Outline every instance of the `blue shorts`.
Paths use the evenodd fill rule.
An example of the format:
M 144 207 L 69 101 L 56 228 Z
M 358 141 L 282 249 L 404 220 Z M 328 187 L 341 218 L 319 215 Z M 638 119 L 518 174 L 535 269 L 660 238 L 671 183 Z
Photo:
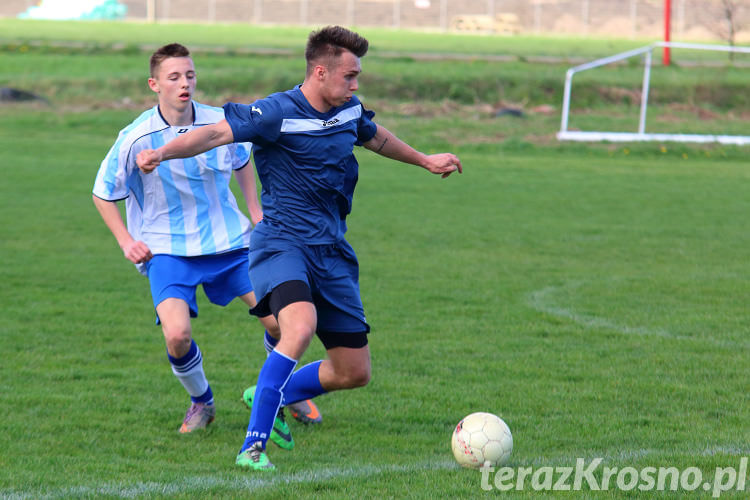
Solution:
M 234 298 L 254 291 L 248 275 L 248 249 L 239 249 L 229 252 L 213 255 L 186 257 L 163 254 L 154 255 L 146 264 L 147 273 L 149 278 L 154 307 L 167 298 L 178 298 L 188 303 L 191 317 L 196 317 L 198 313 L 196 294 L 197 286 L 202 284 L 205 294 L 212 303 L 223 306 L 229 304 Z
M 271 313 L 269 305 L 270 294 L 279 284 L 291 281 L 304 281 L 310 288 L 317 313 L 317 333 L 368 333 L 370 328 L 366 321 L 359 288 L 359 270 L 357 258 L 351 246 L 344 239 L 333 245 L 305 245 L 264 235 L 259 232 L 254 232 L 251 238 L 250 263 L 250 277 L 255 287 L 258 306 L 251 310 L 252 314 L 262 317 Z

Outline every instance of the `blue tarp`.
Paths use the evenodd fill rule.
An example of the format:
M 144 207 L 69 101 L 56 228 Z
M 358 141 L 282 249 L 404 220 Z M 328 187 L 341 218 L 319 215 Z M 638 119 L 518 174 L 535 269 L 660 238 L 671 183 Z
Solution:
M 18 18 L 33 19 L 66 20 L 120 20 L 125 18 L 127 11 L 127 7 L 121 4 L 116 0 L 41 0 L 38 5 L 30 7 L 24 12 L 19 14 Z

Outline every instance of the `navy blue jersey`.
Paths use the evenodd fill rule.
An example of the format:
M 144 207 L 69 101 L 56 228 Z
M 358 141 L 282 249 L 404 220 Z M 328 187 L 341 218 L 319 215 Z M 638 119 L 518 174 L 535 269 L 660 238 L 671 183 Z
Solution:
M 224 106 L 225 116 L 232 130 L 235 142 L 253 142 L 253 151 L 257 172 L 262 185 L 261 199 L 265 218 L 254 230 L 270 236 L 275 235 L 313 245 L 334 243 L 342 239 L 345 226 L 343 219 L 351 208 L 351 198 L 356 180 L 357 165 L 353 153 L 353 147 L 368 141 L 375 135 L 377 126 L 371 120 L 373 113 L 365 110 L 355 95 L 348 103 L 324 113 L 317 112 L 309 103 L 298 86 L 291 90 L 274 94 L 248 105 L 228 103 Z

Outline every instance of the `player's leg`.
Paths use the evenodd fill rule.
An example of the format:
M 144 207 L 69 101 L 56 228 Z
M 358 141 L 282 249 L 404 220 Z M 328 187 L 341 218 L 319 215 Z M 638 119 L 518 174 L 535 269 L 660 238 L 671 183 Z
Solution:
M 280 332 L 278 323 L 273 315 L 271 314 L 258 318 L 265 329 L 264 336 L 264 344 L 267 354 L 269 354 L 277 344 L 280 337 Z M 250 309 L 254 308 L 257 304 L 257 301 L 254 292 L 250 292 L 240 296 L 240 299 L 247 304 Z
M 352 389 L 365 386 L 369 382 L 371 375 L 371 365 L 369 347 L 366 343 L 366 334 L 341 334 L 361 339 L 360 343 L 364 341 L 365 345 L 358 347 L 348 347 L 337 345 L 323 335 L 317 334 L 323 339 L 327 352 L 327 359 L 310 363 L 295 371 L 284 389 L 284 403 L 304 400 L 337 390 Z
M 279 410 L 273 425 L 270 438 L 273 442 L 283 449 L 290 450 L 294 448 L 294 441 L 291 434 L 291 430 L 286 422 L 283 406 Z M 273 315 L 271 314 L 258 319 L 265 328 L 264 337 L 264 345 L 268 356 L 275 347 L 278 342 L 280 335 L 278 323 Z M 256 386 L 252 386 L 244 390 L 241 398 L 248 408 L 252 410 Z M 240 297 L 251 309 L 258 304 L 253 291 Z
M 369 382 L 371 374 L 370 356 L 367 335 L 371 329 L 365 320 L 364 310 L 360 299 L 358 281 L 358 265 L 353 250 L 344 241 L 334 246 L 321 248 L 317 258 L 323 263 L 319 268 L 327 270 L 315 277 L 316 288 L 314 292 L 317 317 L 317 334 L 326 349 L 328 359 L 311 363 L 296 371 L 284 389 L 284 402 L 289 404 L 299 400 L 308 399 L 330 391 L 362 387 Z
M 371 378 L 371 363 L 369 345 L 358 348 L 342 347 L 334 347 L 327 350 L 328 359 L 323 361 L 320 366 L 319 375 L 321 386 L 330 391 L 363 387 L 368 384 Z
M 238 465 L 257 469 L 266 468 L 263 463 L 259 465 L 258 460 L 268 461 L 264 454 L 259 457 L 258 450 L 264 450 L 282 401 L 284 387 L 293 373 L 298 361 L 308 346 L 315 331 L 317 318 L 309 287 L 305 282 L 296 280 L 283 283 L 274 289 L 269 298 L 270 309 L 278 319 L 281 335 L 280 341 L 267 358 L 261 369 L 256 386 L 254 402 L 246 437 L 236 461 Z
M 212 392 L 203 369 L 202 354 L 197 344 L 192 340 L 190 318 L 190 308 L 186 301 L 178 298 L 170 297 L 160 302 L 156 308 L 165 338 L 168 358 L 173 372 L 190 396 L 192 404 L 188 410 L 180 430 L 182 434 L 205 428 L 215 419 L 215 410 Z
M 296 420 L 304 424 L 317 424 L 322 422 L 322 416 L 316 404 L 311 399 L 304 399 L 285 406 Z M 265 326 L 264 339 L 264 347 L 268 357 L 280 340 L 280 331 L 276 320 L 272 314 L 258 319 Z M 286 422 L 282 407 L 272 432 L 271 439 L 284 449 L 291 449 L 294 445 Z M 248 407 L 252 408 L 252 401 L 256 386 L 252 386 L 243 392 L 243 400 Z M 255 307 L 257 303 L 254 293 L 250 293 L 240 298 L 251 308 Z
M 248 249 L 240 249 L 229 253 L 213 256 L 206 259 L 205 271 L 210 274 L 210 278 L 203 282 L 204 291 L 211 302 L 223 306 L 228 304 L 237 296 L 251 309 L 258 305 L 248 273 Z M 278 324 L 272 314 L 259 318 L 266 331 L 266 336 L 270 330 L 275 336 L 279 336 Z M 289 447 L 294 446 L 290 435 L 287 431 L 284 435 L 289 435 Z M 285 426 L 286 422 L 280 422 Z
M 147 265 L 149 279 L 152 296 L 158 319 L 161 324 L 167 346 L 168 356 L 173 372 L 191 397 L 191 403 L 180 431 L 189 432 L 206 427 L 215 417 L 212 392 L 203 368 L 203 357 L 200 349 L 192 338 L 190 318 L 198 315 L 196 296 L 197 286 L 213 279 L 216 275 L 221 273 L 227 259 L 234 258 L 229 254 L 217 256 L 184 257 L 161 254 L 154 256 Z M 213 294 L 209 296 L 215 303 L 227 304 L 231 298 L 219 297 L 219 301 Z M 233 257 L 242 263 L 247 254 L 237 254 Z M 243 289 L 241 293 L 245 293 L 249 290 Z
M 203 282 L 204 291 L 211 302 L 223 306 L 228 304 L 237 296 L 251 309 L 258 305 L 248 273 L 248 253 L 246 249 L 240 249 L 229 253 L 207 257 L 204 270 L 210 278 Z M 274 422 L 271 439 L 282 448 L 292 449 L 294 445 L 290 430 L 284 419 L 283 412 L 280 411 Z M 266 335 L 279 337 L 279 327 L 275 318 L 271 313 L 258 318 L 266 330 Z M 242 398 L 251 409 L 253 393 L 252 388 L 245 391 Z
M 369 382 L 371 374 L 370 356 L 367 335 L 371 329 L 365 320 L 365 315 L 359 292 L 357 258 L 348 243 L 342 241 L 334 246 L 320 247 L 317 257 L 322 264 L 319 268 L 326 270 L 313 278 L 317 286 L 314 291 L 317 319 L 317 334 L 327 351 L 328 359 L 309 364 L 297 371 L 287 385 L 284 392 L 285 402 L 292 403 L 299 398 L 309 398 L 329 391 L 362 387 Z
M 300 356 L 309 343 L 316 326 L 316 314 L 308 281 L 310 260 L 308 247 L 294 244 L 282 239 L 266 238 L 262 232 L 253 235 L 249 257 L 249 273 L 259 304 L 249 312 L 261 318 L 271 313 L 278 321 L 281 333 L 281 340 L 266 359 L 258 376 L 252 412 L 245 440 L 235 462 L 242 467 L 265 470 L 273 468 L 265 453 L 265 446 L 281 401 L 284 387 L 292 373 Z
M 281 404 L 283 389 L 290 377 L 299 359 L 309 344 L 314 332 L 316 314 L 312 302 L 294 302 L 284 307 L 279 313 L 279 322 L 282 333 L 281 339 L 276 347 L 267 358 L 260 372 L 256 389 L 254 405 L 248 429 L 248 439 L 245 444 L 249 445 L 256 441 L 262 441 L 264 446 L 269 436 L 273 421 Z M 281 284 L 279 288 L 283 288 L 285 284 Z

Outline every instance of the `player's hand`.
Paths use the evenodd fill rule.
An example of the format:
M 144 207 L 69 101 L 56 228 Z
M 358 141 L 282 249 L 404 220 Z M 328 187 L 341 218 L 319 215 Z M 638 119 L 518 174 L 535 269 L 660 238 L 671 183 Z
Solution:
M 149 260 L 153 257 L 152 253 L 148 246 L 142 241 L 132 241 L 124 246 L 123 249 L 124 256 L 133 263 L 137 264 L 145 262 Z
M 451 153 L 440 153 L 440 154 L 427 155 L 425 163 L 423 166 L 432 173 L 440 175 L 442 178 L 446 178 L 454 172 L 462 173 L 462 166 L 458 157 Z
M 162 159 L 161 154 L 156 150 L 151 149 L 147 149 L 139 152 L 136 157 L 136 162 L 141 171 L 147 174 L 152 172 L 160 163 Z

